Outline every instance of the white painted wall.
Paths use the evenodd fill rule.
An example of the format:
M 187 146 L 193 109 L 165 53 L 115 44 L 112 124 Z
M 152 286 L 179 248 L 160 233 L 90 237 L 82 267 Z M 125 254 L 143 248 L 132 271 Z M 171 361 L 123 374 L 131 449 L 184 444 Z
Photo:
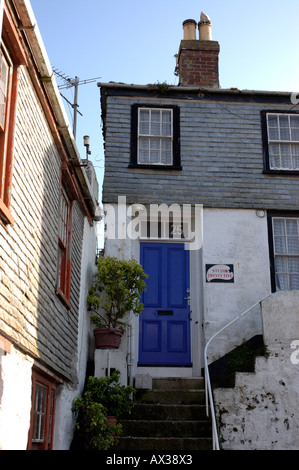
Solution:
M 262 305 L 263 326 L 265 343 L 267 347 L 268 356 L 256 358 L 255 373 L 236 373 L 236 379 L 235 388 L 219 388 L 214 390 L 215 406 L 220 427 L 219 435 L 222 448 L 228 450 L 299 450 L 299 290 L 289 292 L 277 292 L 267 299 Z
M 192 344 L 193 376 L 200 376 L 203 365 L 203 357 L 202 353 L 204 345 L 203 333 L 207 340 L 222 327 L 255 303 L 271 293 L 267 221 L 266 213 L 258 212 L 254 210 L 230 209 L 212 209 L 204 208 L 203 213 L 203 249 L 191 251 L 191 270 L 190 274 L 191 282 L 191 305 L 192 315 L 191 336 Z M 127 258 L 133 257 L 139 262 L 139 239 L 131 240 L 127 230 L 130 220 L 126 213 L 126 209 L 115 204 L 104 207 L 107 212 L 105 222 L 107 228 L 105 244 L 105 255 Z M 219 358 L 244 340 L 262 332 L 262 324 L 259 309 L 257 308 L 243 320 L 220 336 L 209 348 L 209 362 Z M 234 264 L 234 283 L 207 283 L 205 277 L 205 264 Z M 134 321 L 134 333 L 132 338 L 135 364 L 138 356 L 138 322 Z M 96 363 L 100 361 L 101 353 L 97 353 Z M 101 363 L 98 370 L 104 367 Z M 107 362 L 104 358 L 103 365 Z M 146 373 L 142 368 L 141 373 Z
M 97 233 L 95 224 L 91 228 L 86 217 L 84 223 L 84 230 L 82 248 L 81 280 L 80 285 L 79 317 L 78 332 L 78 348 L 77 353 L 74 357 L 74 360 L 77 373 L 77 382 L 73 387 L 59 386 L 57 390 L 53 450 L 69 450 L 72 441 L 74 430 L 75 416 L 71 411 L 72 404 L 75 398 L 82 395 L 86 373 L 87 360 L 92 356 L 93 336 L 91 326 L 90 316 L 87 310 L 87 298 L 89 287 L 91 286 L 96 268 L 95 260 L 96 254 L 96 237 Z
M 30 424 L 31 400 L 31 377 L 32 363 L 27 356 L 21 353 L 12 346 L 10 353 L 5 353 L 0 349 L 0 450 L 26 450 L 28 438 L 28 432 Z
M 209 209 L 204 209 L 203 224 L 203 269 L 205 274 L 205 264 L 234 264 L 234 283 L 209 283 L 204 279 L 203 289 L 204 293 L 204 315 L 205 335 L 206 341 L 224 326 L 254 304 L 271 293 L 268 237 L 266 213 L 263 217 L 258 216 L 255 210 Z M 242 341 L 262 332 L 262 326 L 260 313 L 258 307 L 245 318 L 231 327 L 211 343 L 209 350 L 209 362 L 218 358 L 242 342 Z

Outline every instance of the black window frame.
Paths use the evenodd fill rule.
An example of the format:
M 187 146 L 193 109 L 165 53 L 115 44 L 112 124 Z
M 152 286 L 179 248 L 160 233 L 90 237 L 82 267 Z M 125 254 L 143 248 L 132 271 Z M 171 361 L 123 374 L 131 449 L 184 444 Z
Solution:
M 262 135 L 263 151 L 264 169 L 263 173 L 267 174 L 280 175 L 299 175 L 299 170 L 285 169 L 271 169 L 270 166 L 268 138 L 267 118 L 267 114 L 291 114 L 298 115 L 299 113 L 298 111 L 294 111 L 271 109 L 266 110 L 261 110 L 261 121 Z
M 147 103 L 146 104 L 136 103 L 131 106 L 131 157 L 130 161 L 129 168 L 156 169 L 161 170 L 181 170 L 180 143 L 180 107 L 173 105 L 155 105 Z M 138 110 L 142 108 L 147 109 L 172 109 L 173 113 L 173 160 L 171 165 L 167 165 L 147 164 L 138 164 Z

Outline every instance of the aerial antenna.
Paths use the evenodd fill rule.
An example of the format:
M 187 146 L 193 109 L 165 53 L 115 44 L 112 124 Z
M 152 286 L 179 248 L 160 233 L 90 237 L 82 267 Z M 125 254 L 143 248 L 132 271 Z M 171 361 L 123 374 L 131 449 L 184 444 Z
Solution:
M 61 95 L 68 103 L 73 109 L 74 114 L 73 115 L 73 135 L 76 140 L 77 118 L 77 114 L 83 115 L 78 109 L 79 106 L 78 101 L 78 86 L 87 84 L 97 81 L 100 77 L 93 78 L 91 79 L 87 79 L 80 81 L 78 76 L 73 79 L 68 76 L 62 72 L 57 70 L 53 66 L 53 70 L 55 74 L 65 81 L 65 84 L 57 87 L 60 89 L 68 89 L 74 87 L 75 91 L 74 96 L 74 102 L 72 103 L 60 92 Z

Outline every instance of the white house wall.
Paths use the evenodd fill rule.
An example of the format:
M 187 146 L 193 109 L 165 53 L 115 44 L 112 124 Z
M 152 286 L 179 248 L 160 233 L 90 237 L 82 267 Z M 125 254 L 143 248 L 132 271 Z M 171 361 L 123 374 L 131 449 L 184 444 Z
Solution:
M 261 212 L 254 210 L 230 209 L 204 209 L 204 215 L 203 270 L 206 264 L 234 264 L 234 283 L 223 282 L 219 283 L 204 282 L 204 315 L 205 335 L 206 341 L 224 326 L 271 292 L 267 221 L 266 212 Z M 241 343 L 244 339 L 249 339 L 256 334 L 262 334 L 262 326 L 260 312 L 258 308 L 231 327 L 226 330 L 212 342 L 209 351 L 209 362 L 220 357 Z
M 78 329 L 78 345 L 77 354 L 74 355 L 74 361 L 76 372 L 74 383 L 72 387 L 60 386 L 57 391 L 56 408 L 56 414 L 53 446 L 55 450 L 68 450 L 71 444 L 75 426 L 76 416 L 70 412 L 73 400 L 77 397 L 82 395 L 86 374 L 88 361 L 93 359 L 92 350 L 93 352 L 93 337 L 89 312 L 87 310 L 87 300 L 88 290 L 92 283 L 94 274 L 96 270 L 95 256 L 96 252 L 96 232 L 94 227 L 89 225 L 87 218 L 85 217 L 82 247 L 82 258 L 80 282 L 80 291 Z
M 30 423 L 31 401 L 31 380 L 32 362 L 29 357 L 12 347 L 10 353 L 5 353 L 2 349 L 0 340 L 0 437 L 0 450 L 25 450 L 27 446 L 28 435 L 28 431 Z
M 193 376 L 200 376 L 203 365 L 203 358 L 202 354 L 204 343 L 222 327 L 271 292 L 267 221 L 266 213 L 254 210 L 230 209 L 215 209 L 203 208 L 203 246 L 201 250 L 190 251 L 191 305 L 191 340 L 192 348 Z M 127 259 L 134 258 L 139 261 L 140 243 L 138 239 L 132 240 L 128 231 L 130 217 L 120 216 L 120 210 L 126 215 L 127 211 L 115 204 L 105 206 L 106 216 L 105 221 L 107 228 L 105 244 L 105 255 L 114 256 Z M 258 307 L 248 315 L 248 319 L 240 321 L 237 326 L 229 329 L 218 338 L 211 346 L 209 350 L 209 362 L 218 358 L 245 340 L 262 333 L 262 323 Z M 234 268 L 234 283 L 224 282 L 220 283 L 206 282 L 205 269 L 205 264 L 232 264 Z M 138 319 L 132 318 L 133 332 L 131 342 L 131 346 L 134 359 L 131 371 L 137 372 L 136 364 L 138 355 Z M 120 358 L 126 354 L 127 337 L 120 350 L 109 355 L 111 367 L 127 367 Z M 97 375 L 103 375 L 108 362 L 107 356 L 102 352 L 96 352 L 98 368 Z M 157 375 L 158 371 L 143 367 L 138 369 L 138 373 L 153 373 Z M 116 228 L 120 219 L 122 238 L 118 238 L 118 232 Z M 158 370 L 164 376 L 166 372 Z M 184 373 L 181 368 L 180 375 Z

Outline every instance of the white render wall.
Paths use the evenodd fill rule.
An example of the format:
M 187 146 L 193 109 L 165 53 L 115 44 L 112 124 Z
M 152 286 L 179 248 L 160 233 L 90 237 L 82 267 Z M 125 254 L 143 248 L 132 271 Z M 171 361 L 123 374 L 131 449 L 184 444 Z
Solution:
M 26 450 L 28 438 L 28 432 L 30 424 L 31 400 L 31 381 L 32 361 L 25 355 L 21 353 L 12 346 L 10 353 L 5 353 L 1 348 L 0 343 L 0 450 Z
M 96 256 L 96 229 L 94 225 L 91 227 L 86 217 L 84 223 L 80 285 L 79 315 L 78 336 L 78 348 L 77 353 L 74 357 L 74 361 L 76 370 L 77 382 L 70 386 L 59 386 L 57 389 L 56 399 L 55 422 L 53 450 L 69 450 L 73 436 L 76 418 L 75 414 L 71 412 L 72 404 L 75 398 L 82 395 L 86 374 L 87 361 L 92 358 L 91 352 L 93 344 L 93 337 L 91 329 L 91 324 L 89 312 L 87 310 L 87 296 L 90 285 L 91 286 L 96 268 L 95 258 Z
M 206 264 L 234 264 L 234 283 L 209 283 L 204 280 L 204 321 L 206 342 L 224 326 L 253 305 L 271 293 L 269 252 L 267 222 L 266 212 L 253 210 L 231 209 L 204 209 L 203 224 L 203 270 Z M 260 310 L 258 307 L 212 341 L 208 350 L 209 363 L 233 349 L 245 339 L 249 339 L 254 335 L 262 333 L 262 327 Z
M 219 388 L 214 390 L 215 407 L 220 428 L 219 433 L 221 448 L 228 450 L 299 450 L 299 291 L 292 291 L 288 292 L 277 292 L 267 299 L 262 305 L 263 326 L 264 338 L 268 354 L 264 357 L 256 357 L 255 373 L 236 373 L 235 388 Z
M 203 326 L 206 341 L 223 326 L 232 320 L 252 305 L 271 293 L 268 236 L 266 212 L 253 210 L 231 209 L 215 209 L 203 208 L 203 248 L 197 251 L 191 251 L 191 276 L 192 344 L 193 375 L 200 376 L 203 365 L 203 355 L 204 341 L 202 337 Z M 118 214 L 119 208 L 115 203 L 104 207 L 107 212 L 105 222 L 107 226 L 105 245 L 105 256 L 112 256 L 128 258 L 133 257 L 139 262 L 139 240 L 131 240 L 126 231 L 130 220 L 129 216 L 120 218 Z M 209 362 L 213 361 L 243 342 L 243 340 L 262 333 L 262 322 L 258 307 L 248 315 L 248 319 L 240 321 L 212 343 L 209 349 Z M 234 264 L 234 283 L 207 283 L 205 279 L 205 264 Z M 135 365 L 138 357 L 138 321 L 134 320 L 133 325 L 133 335 L 132 339 Z M 103 353 L 96 352 L 98 371 L 106 367 L 107 359 Z M 121 238 L 117 238 L 118 234 L 116 224 L 121 220 L 120 228 Z M 125 353 L 120 351 L 113 356 L 121 355 Z M 134 374 L 137 368 L 133 366 Z M 118 364 L 122 361 L 119 357 Z

